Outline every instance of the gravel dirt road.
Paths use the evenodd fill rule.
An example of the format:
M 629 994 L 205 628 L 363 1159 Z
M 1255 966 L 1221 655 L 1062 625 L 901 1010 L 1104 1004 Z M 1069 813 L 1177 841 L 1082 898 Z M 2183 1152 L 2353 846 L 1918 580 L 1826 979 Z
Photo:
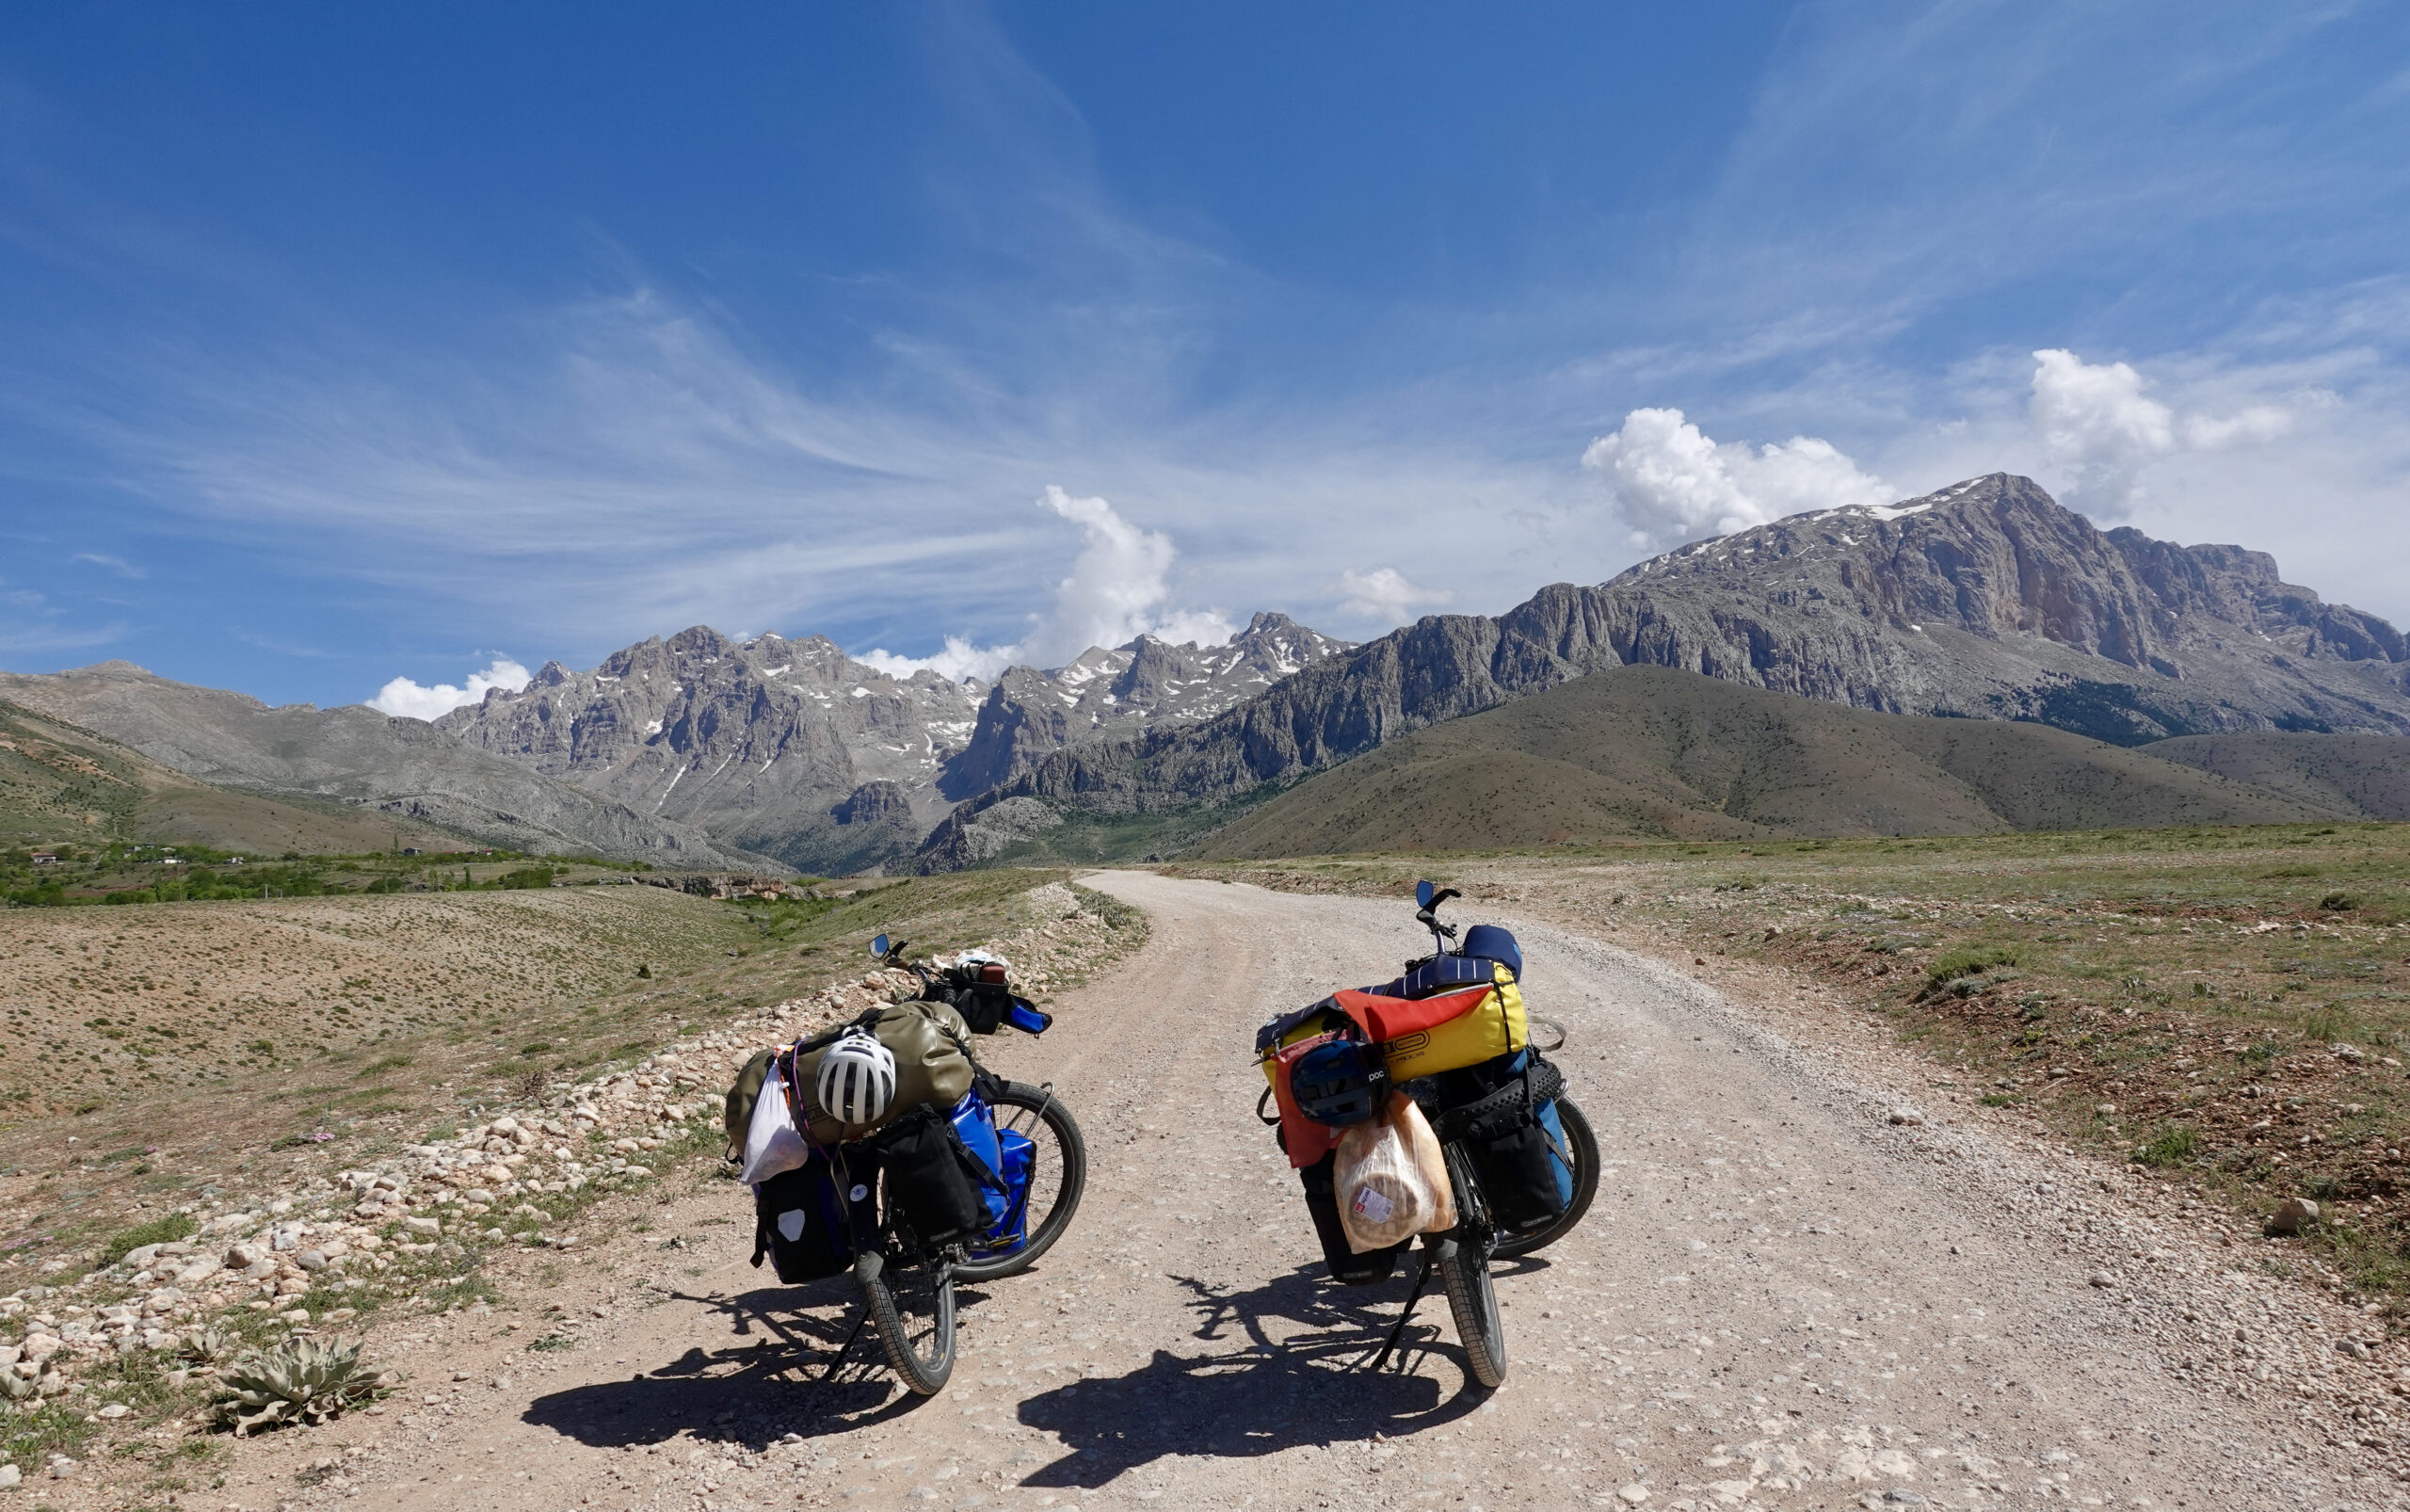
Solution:
M 1054 1083 L 1085 1125 L 1093 1162 L 1085 1204 L 1067 1238 L 1032 1274 L 964 1292 L 962 1355 L 951 1391 L 923 1403 L 900 1392 L 865 1339 L 832 1380 L 820 1377 L 857 1313 L 849 1281 L 779 1290 L 746 1265 L 750 1219 L 740 1188 L 716 1181 L 665 1199 L 645 1233 L 593 1231 L 558 1290 L 576 1327 L 462 1314 L 422 1327 L 415 1345 L 388 1357 L 416 1377 L 384 1413 L 247 1453 L 233 1480 L 185 1504 L 464 1507 L 2401 1507 L 2402 1484 L 2289 1387 L 2324 1379 L 2341 1357 L 2286 1352 L 2324 1324 L 2270 1322 L 2268 1282 L 2177 1223 L 2114 1198 L 2110 1173 L 1967 1119 L 1922 1118 L 1858 1067 L 1793 1046 L 1749 1011 L 1667 967 L 1550 927 L 1521 925 L 1534 1009 L 1569 1027 L 1560 1064 L 1601 1139 L 1606 1177 L 1585 1225 L 1548 1252 L 1499 1269 L 1511 1376 L 1494 1394 L 1470 1385 L 1437 1289 L 1419 1311 L 1406 1369 L 1373 1376 L 1345 1370 L 1393 1319 L 1406 1281 L 1355 1291 L 1326 1285 L 1295 1180 L 1251 1113 L 1261 1082 L 1247 1054 L 1254 1026 L 1277 1010 L 1394 973 L 1420 939 L 1406 906 L 1111 873 L 1089 881 L 1149 910 L 1152 941 L 1123 968 L 1065 1000 L 1047 1039 L 1000 1038 L 990 1062 L 1008 1076 Z

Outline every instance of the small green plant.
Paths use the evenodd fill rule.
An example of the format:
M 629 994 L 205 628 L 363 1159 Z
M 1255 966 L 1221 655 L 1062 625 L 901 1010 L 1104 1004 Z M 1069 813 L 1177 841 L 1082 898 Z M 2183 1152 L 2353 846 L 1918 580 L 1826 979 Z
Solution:
M 2001 1107 L 2014 1104 L 2017 1100 L 2015 1094 L 2007 1092 L 1995 1092 L 1984 1095 L 1978 1100 L 1981 1105 L 1988 1107 Z
M 217 1366 L 228 1362 L 241 1347 L 242 1342 L 236 1335 L 220 1327 L 209 1326 L 188 1334 L 177 1344 L 180 1358 L 192 1367 Z
M 196 1221 L 187 1214 L 173 1214 L 120 1232 L 109 1239 L 104 1247 L 101 1260 L 102 1266 L 114 1264 L 133 1250 L 155 1244 L 170 1243 L 187 1238 L 197 1231 Z
M 361 1369 L 361 1343 L 329 1343 L 312 1339 L 294 1339 L 265 1352 L 245 1355 L 222 1371 L 218 1393 L 212 1405 L 216 1423 L 242 1437 L 260 1429 L 296 1422 L 313 1425 L 329 1421 L 349 1408 L 372 1401 L 391 1387 L 385 1375 Z
M 2161 1168 L 2178 1165 L 2191 1157 L 2198 1145 L 2198 1131 L 2191 1125 L 2179 1125 L 2163 1130 L 2158 1136 L 2134 1150 L 2131 1157 L 2134 1162 L 2154 1167 Z
M 2350 911 L 2360 907 L 2357 898 L 2349 893 L 2338 891 L 2326 893 L 2319 901 L 2319 907 L 2322 910 L 2333 912 Z

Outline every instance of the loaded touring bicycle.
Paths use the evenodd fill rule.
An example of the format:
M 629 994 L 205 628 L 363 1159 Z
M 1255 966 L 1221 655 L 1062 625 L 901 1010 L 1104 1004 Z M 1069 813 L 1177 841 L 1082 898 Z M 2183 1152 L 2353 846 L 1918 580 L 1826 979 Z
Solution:
M 1417 883 L 1418 921 L 1431 932 L 1435 949 L 1390 983 L 1332 995 L 1263 1026 L 1255 1046 L 1269 1085 L 1258 1105 L 1299 1175 L 1331 1280 L 1350 1286 L 1385 1282 L 1418 1236 L 1422 1257 L 1400 1318 L 1371 1363 L 1377 1370 L 1393 1351 L 1434 1272 L 1438 1273 L 1474 1382 L 1494 1389 L 1506 1375 L 1506 1347 L 1489 1266 L 1493 1258 L 1527 1255 L 1557 1240 L 1580 1222 L 1596 1194 L 1599 1153 L 1591 1128 L 1542 1051 L 1563 1045 L 1562 1027 L 1528 1017 L 1521 993 L 1523 957 L 1512 934 L 1496 925 L 1473 925 L 1456 947 L 1457 929 L 1437 914 L 1458 892 Z M 1553 1044 L 1533 1042 L 1534 1021 L 1556 1031 Z
M 1084 1195 L 1087 1153 L 1077 1123 L 1050 1088 L 999 1078 L 977 1063 L 969 1038 L 1008 1028 L 1042 1035 L 1052 1020 L 1009 991 L 1004 961 L 972 955 L 937 970 L 904 959 L 905 945 L 878 935 L 870 950 L 880 962 L 918 973 L 922 999 L 872 1008 L 850 1023 L 754 1056 L 729 1095 L 728 1129 L 756 1198 L 755 1265 L 768 1258 L 780 1283 L 801 1284 L 850 1272 L 864 1296 L 865 1314 L 827 1369 L 833 1375 L 866 1323 L 875 1330 L 888 1362 L 910 1391 L 928 1396 L 945 1387 L 956 1358 L 956 1282 L 993 1280 L 1027 1269 L 1063 1235 Z

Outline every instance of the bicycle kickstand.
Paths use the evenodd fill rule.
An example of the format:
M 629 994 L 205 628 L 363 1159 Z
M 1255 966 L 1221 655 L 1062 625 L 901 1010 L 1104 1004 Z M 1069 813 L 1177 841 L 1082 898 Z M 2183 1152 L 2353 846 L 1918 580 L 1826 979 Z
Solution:
M 1425 1246 L 1422 1250 L 1422 1260 L 1399 1318 L 1390 1329 L 1379 1350 L 1368 1366 L 1360 1362 L 1358 1368 L 1365 1368 L 1376 1373 L 1384 1367 L 1391 1353 L 1397 1350 L 1404 1332 L 1410 1322 L 1419 1300 L 1425 1290 L 1433 1268 L 1433 1250 Z
M 831 1378 L 844 1362 L 860 1335 L 870 1320 L 870 1311 L 865 1304 L 854 1327 L 819 1378 L 824 1382 Z

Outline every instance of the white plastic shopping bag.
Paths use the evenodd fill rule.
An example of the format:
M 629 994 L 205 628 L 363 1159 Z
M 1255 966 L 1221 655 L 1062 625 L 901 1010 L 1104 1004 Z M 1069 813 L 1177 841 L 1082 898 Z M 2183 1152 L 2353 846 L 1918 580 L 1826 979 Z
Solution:
M 774 1060 L 767 1070 L 748 1126 L 741 1181 L 756 1183 L 805 1165 L 810 1153 L 807 1143 L 795 1125 L 778 1062 Z
M 1440 1198 L 1419 1162 L 1412 1139 L 1393 1102 L 1379 1118 L 1348 1127 L 1335 1155 L 1334 1184 L 1342 1228 L 1354 1251 L 1360 1253 L 1387 1247 L 1430 1228 L 1440 1208 Z

